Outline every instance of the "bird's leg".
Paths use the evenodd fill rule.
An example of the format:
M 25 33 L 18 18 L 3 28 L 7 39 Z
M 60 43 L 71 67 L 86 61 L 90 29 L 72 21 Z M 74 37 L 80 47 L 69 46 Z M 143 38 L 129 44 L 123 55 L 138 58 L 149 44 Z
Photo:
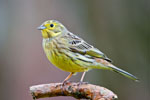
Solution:
M 63 82 L 63 84 L 64 86 L 66 82 L 67 84 L 67 82 L 71 77 L 74 73 L 75 72 L 71 72 L 65 79 Z
M 71 77 L 74 73 L 75 72 L 71 72 L 65 79 L 62 83 L 61 90 L 62 88 L 63 89 L 63 85 L 64 87 L 66 83 L 67 83 L 68 79 L 72 78 Z M 63 94 L 63 90 L 62 91 L 62 95 Z
M 86 72 L 83 72 L 82 76 L 80 80 L 80 82 L 83 82 L 83 80 L 85 76 Z
M 78 90 L 76 91 L 80 92 L 80 85 L 84 84 L 88 84 L 88 82 L 83 82 L 84 76 L 85 78 L 86 71 L 84 72 L 83 73 L 81 77 L 80 81 L 77 86 L 78 86 Z M 80 99 L 79 98 L 79 100 L 80 100 Z
M 86 72 L 87 71 L 83 72 L 82 76 L 78 85 L 85 84 L 89 83 L 87 82 L 83 82 L 84 77 L 85 77 Z

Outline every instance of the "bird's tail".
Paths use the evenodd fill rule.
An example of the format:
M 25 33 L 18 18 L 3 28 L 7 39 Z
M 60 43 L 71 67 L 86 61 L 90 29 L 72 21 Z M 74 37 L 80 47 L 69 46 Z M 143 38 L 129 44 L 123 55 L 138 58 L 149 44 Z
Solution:
M 119 68 L 118 68 L 111 64 L 109 67 L 109 69 L 124 76 L 136 81 L 139 81 L 138 78 L 131 74 Z

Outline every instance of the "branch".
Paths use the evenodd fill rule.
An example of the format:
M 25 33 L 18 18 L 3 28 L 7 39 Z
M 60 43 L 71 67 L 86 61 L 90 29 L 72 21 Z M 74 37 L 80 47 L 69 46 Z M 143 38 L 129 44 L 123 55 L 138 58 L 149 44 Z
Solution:
M 90 84 L 82 83 L 83 84 L 71 82 L 68 82 L 63 85 L 63 83 L 56 83 L 44 84 L 32 86 L 30 87 L 30 91 L 34 99 L 36 99 L 48 97 L 65 96 L 71 96 L 78 99 L 82 99 L 99 100 L 112 100 L 117 99 L 117 95 L 115 94 L 111 91 L 103 87 L 98 86 Z

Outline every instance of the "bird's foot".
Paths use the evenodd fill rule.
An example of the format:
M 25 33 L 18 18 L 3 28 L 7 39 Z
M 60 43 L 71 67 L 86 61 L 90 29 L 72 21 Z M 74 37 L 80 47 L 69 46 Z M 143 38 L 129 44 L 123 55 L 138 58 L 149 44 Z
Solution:
M 67 85 L 71 83 L 71 81 L 67 80 L 68 81 L 63 81 L 62 83 L 62 87 L 63 86 Z
M 66 80 L 68 81 L 63 81 L 61 86 L 60 86 L 62 94 L 65 94 L 63 93 L 64 91 L 64 86 L 65 86 L 71 83 L 71 81 Z
M 79 83 L 78 81 L 78 86 L 86 84 L 89 84 L 89 82 L 84 82 L 80 81 Z

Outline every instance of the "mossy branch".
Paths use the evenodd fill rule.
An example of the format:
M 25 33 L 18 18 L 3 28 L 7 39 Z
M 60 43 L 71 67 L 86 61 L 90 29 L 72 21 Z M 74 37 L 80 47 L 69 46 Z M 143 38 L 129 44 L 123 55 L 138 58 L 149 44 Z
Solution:
M 103 87 L 90 84 L 86 84 L 86 83 L 81 84 L 73 82 L 68 82 L 64 84 L 62 83 L 56 83 L 44 84 L 32 86 L 30 87 L 30 91 L 34 99 L 36 99 L 48 97 L 65 96 L 71 96 L 77 99 L 82 99 L 99 100 L 112 100 L 117 99 L 117 95 L 115 94 L 111 91 Z

